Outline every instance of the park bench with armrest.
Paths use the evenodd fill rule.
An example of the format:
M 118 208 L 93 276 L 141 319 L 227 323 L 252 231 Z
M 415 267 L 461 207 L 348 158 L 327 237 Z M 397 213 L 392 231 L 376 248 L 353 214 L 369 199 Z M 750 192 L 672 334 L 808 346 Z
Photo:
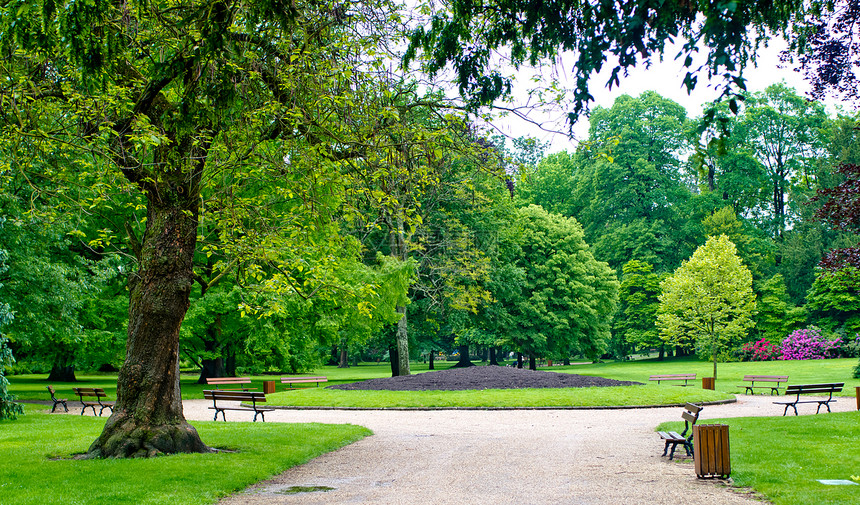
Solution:
M 55 391 L 52 385 L 48 385 L 47 388 L 50 394 L 53 404 L 51 412 L 53 413 L 56 409 L 58 405 L 62 405 L 65 411 L 68 412 L 67 399 L 63 398 L 57 398 L 55 395 Z
M 745 394 L 754 394 L 754 389 L 770 389 L 772 395 L 779 395 L 779 388 L 783 386 L 779 385 L 788 381 L 788 376 L 747 375 L 746 375 L 745 374 L 743 380 L 751 383 L 748 385 L 743 385 L 737 386 L 745 388 Z M 757 381 L 759 384 L 764 383 L 776 383 L 776 385 L 756 385 Z
M 101 399 L 108 397 L 107 396 L 103 388 L 73 388 L 74 393 L 79 396 L 79 398 L 83 406 L 81 415 L 83 415 L 87 407 L 92 408 L 94 416 L 96 414 L 95 407 L 99 405 L 100 409 L 97 416 L 101 416 L 104 409 L 106 408 L 112 411 L 116 401 L 105 401 Z M 85 396 L 86 398 L 95 397 L 96 401 L 84 400 Z
M 692 431 L 692 427 L 696 422 L 703 407 L 690 403 L 686 403 L 682 415 L 685 423 L 685 427 L 682 433 L 672 432 L 658 432 L 658 434 L 665 443 L 664 451 L 662 456 L 666 456 L 668 451 L 669 453 L 669 459 L 672 460 L 677 445 L 682 444 L 686 450 L 687 456 L 693 456 Z M 689 430 L 689 436 L 686 435 Z M 671 452 L 669 452 L 670 447 L 671 445 Z
M 251 384 L 251 380 L 250 377 L 221 377 L 219 378 L 207 378 L 206 381 L 207 385 L 215 385 L 217 390 L 225 390 L 220 386 L 229 385 L 240 385 Z M 243 391 L 247 391 L 254 388 L 244 386 L 240 388 Z
M 213 401 L 213 405 L 208 409 L 215 409 L 215 415 L 214 420 L 217 420 L 218 413 L 220 412 L 224 421 L 226 422 L 225 410 L 250 411 L 254 411 L 254 417 L 253 421 L 256 422 L 257 416 L 260 415 L 263 422 L 265 422 L 264 413 L 276 410 L 272 408 L 262 408 L 256 404 L 266 402 L 265 393 L 253 391 L 225 390 L 204 390 L 204 398 Z M 223 401 L 238 401 L 241 403 L 237 406 L 230 406 L 218 405 L 218 400 Z M 251 406 L 243 406 L 241 402 L 250 402 Z
M 650 381 L 657 381 L 659 385 L 660 381 L 679 381 L 683 380 L 685 384 L 676 384 L 682 386 L 688 386 L 687 381 L 696 379 L 696 374 L 694 373 L 692 374 L 674 374 L 652 375 L 649 378 Z
M 317 388 L 320 383 L 327 382 L 327 376 L 296 376 L 294 377 L 281 377 L 281 384 L 289 384 L 289 389 L 299 389 L 294 387 L 293 388 L 293 384 L 312 383 L 316 383 Z
M 811 384 L 791 385 L 787 386 L 785 392 L 786 396 L 796 395 L 794 399 L 786 401 L 775 401 L 774 404 L 780 404 L 785 405 L 784 416 L 787 414 L 787 410 L 790 406 L 794 409 L 795 415 L 798 415 L 796 404 L 801 403 L 819 403 L 815 414 L 819 413 L 822 404 L 826 407 L 828 412 L 832 412 L 831 411 L 828 403 L 837 401 L 833 397 L 833 393 L 841 392 L 845 383 L 827 383 L 825 384 Z M 825 399 L 820 399 L 800 400 L 800 394 L 817 394 L 822 395 L 826 393 L 829 396 Z

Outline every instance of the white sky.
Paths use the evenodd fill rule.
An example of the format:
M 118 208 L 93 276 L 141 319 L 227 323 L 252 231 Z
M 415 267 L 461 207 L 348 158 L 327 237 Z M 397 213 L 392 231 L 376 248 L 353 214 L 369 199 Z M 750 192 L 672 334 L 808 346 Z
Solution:
M 689 118 L 701 115 L 704 104 L 713 101 L 720 94 L 715 88 L 704 80 L 706 76 L 700 74 L 698 83 L 693 93 L 688 95 L 682 84 L 686 69 L 682 68 L 681 62 L 672 60 L 675 52 L 667 51 L 667 61 L 654 63 L 650 69 L 634 68 L 628 77 L 621 79 L 620 85 L 610 90 L 606 89 L 605 84 L 610 73 L 604 72 L 592 79 L 590 92 L 596 99 L 592 106 L 611 107 L 615 99 L 624 94 L 636 96 L 647 90 L 652 90 L 683 105 L 687 109 Z M 780 69 L 779 53 L 785 47 L 775 40 L 771 45 L 758 52 L 758 66 L 746 68 L 747 89 L 754 92 L 759 91 L 774 83 L 783 82 L 796 89 L 802 96 L 810 89 L 800 73 L 794 71 L 790 64 Z M 555 152 L 575 149 L 576 140 L 571 141 L 565 135 L 549 133 L 528 122 L 510 117 L 492 122 L 498 131 L 511 137 L 530 136 L 551 144 L 547 152 Z M 554 111 L 532 109 L 528 117 L 543 124 L 544 128 L 566 132 L 568 127 L 562 110 Z M 588 118 L 581 118 L 573 130 L 576 139 L 587 139 Z M 526 77 L 515 84 L 514 92 L 524 100 L 530 83 Z M 836 102 L 827 101 L 828 110 L 835 112 Z M 559 70 L 559 75 L 566 71 L 569 76 L 570 70 Z

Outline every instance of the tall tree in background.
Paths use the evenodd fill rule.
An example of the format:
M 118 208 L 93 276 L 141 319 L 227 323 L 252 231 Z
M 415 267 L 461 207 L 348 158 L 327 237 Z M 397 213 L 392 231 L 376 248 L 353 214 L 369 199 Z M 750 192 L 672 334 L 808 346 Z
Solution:
M 660 275 L 653 271 L 653 266 L 646 262 L 631 260 L 623 265 L 622 276 L 620 287 L 620 313 L 617 317 L 613 336 L 628 346 L 619 353 L 620 357 L 628 356 L 634 348 L 641 350 L 659 346 L 659 359 L 663 359 L 665 354 L 664 343 L 659 337 L 656 325 L 656 316 L 659 305 L 660 285 Z
M 822 104 L 805 99 L 783 84 L 775 84 L 766 88 L 764 92 L 751 94 L 747 97 L 745 109 L 735 134 L 740 137 L 741 147 L 750 149 L 767 174 L 769 181 L 770 202 L 769 225 L 775 238 L 782 239 L 786 229 L 793 224 L 794 217 L 788 205 L 792 192 L 799 190 L 813 191 L 815 178 L 814 159 L 824 156 L 825 138 L 822 131 L 826 126 L 827 117 Z
M 672 269 L 689 253 L 684 254 L 684 229 L 679 210 L 691 194 L 681 181 L 681 157 L 686 145 L 686 111 L 680 105 L 653 92 L 644 92 L 639 97 L 621 96 L 608 108 L 597 107 L 590 117 L 589 140 L 579 152 L 588 160 L 581 162 L 574 175 L 573 216 L 583 225 L 587 241 L 593 245 L 596 257 L 619 269 L 628 259 L 635 258 L 653 264 L 657 270 Z
M 752 318 L 756 310 L 755 294 L 752 289 L 752 276 L 738 256 L 734 244 L 724 235 L 712 237 L 671 275 L 661 282 L 660 304 L 657 316 L 657 325 L 664 340 L 675 344 L 690 345 L 685 339 L 691 338 L 698 354 L 713 359 L 713 377 L 717 378 L 717 363 L 721 353 L 725 354 L 745 336 L 754 323 Z
M 514 309 L 515 329 L 511 333 L 512 347 L 532 358 L 549 355 L 566 356 L 574 352 L 594 359 L 604 352 L 610 335 L 610 317 L 614 313 L 618 297 L 618 282 L 614 272 L 606 263 L 596 260 L 584 240 L 581 226 L 573 219 L 548 213 L 539 206 L 533 205 L 520 209 L 518 219 L 523 231 L 520 240 L 521 253 L 516 263 L 525 273 L 521 290 L 522 296 Z

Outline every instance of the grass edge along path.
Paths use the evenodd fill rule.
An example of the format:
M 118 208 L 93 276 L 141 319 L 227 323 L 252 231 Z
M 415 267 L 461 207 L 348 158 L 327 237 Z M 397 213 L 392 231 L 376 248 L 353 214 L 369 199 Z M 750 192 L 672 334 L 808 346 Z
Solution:
M 573 388 L 503 389 L 469 390 L 463 391 L 348 391 L 319 388 L 280 392 L 267 395 L 267 406 L 298 407 L 306 408 L 315 407 L 368 409 L 397 408 L 431 409 L 438 408 L 569 408 L 629 407 L 680 405 L 686 402 L 717 402 L 735 399 L 733 395 L 716 391 L 705 390 L 695 387 L 681 387 L 646 385 L 632 386 Z
M 754 417 L 719 419 L 708 419 L 700 424 L 728 424 L 732 475 L 732 486 L 752 489 L 763 495 L 775 505 L 796 505 L 800 504 L 841 505 L 860 503 L 860 485 L 824 485 L 817 480 L 851 480 L 852 476 L 860 479 L 860 453 L 857 449 L 857 442 L 860 438 L 860 411 L 798 416 Z M 683 429 L 683 423 L 662 423 L 656 430 Z
M 26 414 L 13 421 L 0 421 L 0 501 L 5 505 L 129 504 L 164 505 L 181 503 L 185 505 L 212 504 L 224 497 L 316 457 L 354 442 L 372 433 L 368 429 L 353 425 L 254 423 L 192 422 L 204 441 L 211 446 L 232 451 L 209 454 L 189 454 L 143 459 L 109 460 L 74 460 L 71 455 L 84 452 L 101 431 L 106 418 L 85 416 L 46 414 L 42 407 L 26 405 Z

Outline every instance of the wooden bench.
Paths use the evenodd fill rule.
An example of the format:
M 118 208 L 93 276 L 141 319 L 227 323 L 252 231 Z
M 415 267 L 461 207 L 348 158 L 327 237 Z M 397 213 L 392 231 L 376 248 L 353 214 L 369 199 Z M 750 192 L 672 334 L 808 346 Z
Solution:
M 107 397 L 103 388 L 73 388 L 74 393 L 78 396 L 83 406 L 81 415 L 83 415 L 87 407 L 92 408 L 94 416 L 96 414 L 95 407 L 99 405 L 100 409 L 97 416 L 101 416 L 104 409 L 107 408 L 112 411 L 116 401 L 103 401 L 102 399 Z M 84 400 L 85 396 L 86 398 L 95 397 L 97 401 Z
M 58 405 L 62 405 L 65 411 L 68 412 L 67 399 L 63 398 L 57 398 L 55 395 L 55 391 L 52 385 L 46 386 L 46 387 L 50 394 L 53 404 L 51 412 L 53 413 L 56 409 Z
M 229 390 L 204 390 L 204 398 L 213 401 L 213 406 L 208 408 L 216 410 L 214 420 L 217 421 L 217 416 L 220 411 L 222 418 L 226 423 L 225 410 L 250 411 L 254 411 L 254 417 L 253 421 L 256 422 L 257 416 L 260 415 L 263 422 L 265 422 L 264 413 L 276 410 L 272 408 L 262 408 L 256 405 L 266 401 L 265 394 L 261 392 L 251 391 Z M 218 406 L 218 400 L 223 401 L 239 401 L 240 406 Z M 252 406 L 242 406 L 241 402 L 250 402 Z
M 772 395 L 779 394 L 780 383 L 784 383 L 788 381 L 788 376 L 747 375 L 745 375 L 743 380 L 751 383 L 748 385 L 743 385 L 737 386 L 745 388 L 745 394 L 754 394 L 754 389 L 770 389 Z M 776 383 L 776 385 L 756 385 L 756 382 L 763 383 Z
M 319 385 L 319 383 L 327 382 L 327 376 L 297 376 L 295 377 L 281 377 L 281 384 L 289 384 L 289 389 L 299 389 L 294 387 L 293 388 L 293 384 L 312 383 L 316 383 L 317 388 Z
M 820 412 L 820 408 L 823 404 L 830 413 L 829 403 L 837 401 L 833 397 L 833 393 L 841 392 L 845 383 L 826 383 L 824 384 L 812 384 L 790 385 L 786 387 L 785 395 L 796 395 L 793 400 L 783 401 L 775 401 L 774 404 L 780 404 L 785 405 L 784 416 L 787 414 L 787 410 L 790 406 L 794 409 L 795 415 L 798 415 L 796 404 L 801 403 L 818 403 L 816 414 Z M 800 394 L 828 394 L 828 399 L 820 399 L 800 400 Z
M 651 375 L 649 378 L 650 381 L 657 381 L 658 385 L 661 381 L 679 381 L 683 380 L 685 384 L 676 384 L 682 386 L 688 386 L 687 381 L 696 379 L 696 374 L 694 373 L 692 374 L 673 374 L 655 375 Z
M 207 378 L 206 381 L 207 385 L 215 385 L 217 390 L 224 390 L 219 386 L 228 385 L 238 385 L 251 384 L 251 380 L 250 377 L 222 377 L 220 378 Z M 243 387 L 241 388 L 236 388 L 243 391 L 247 391 L 254 388 Z
M 665 443 L 664 451 L 662 456 L 666 456 L 669 452 L 669 459 L 672 460 L 674 455 L 675 450 L 678 444 L 682 444 L 686 450 L 687 456 L 693 456 L 693 448 L 692 439 L 693 437 L 692 428 L 695 424 L 703 407 L 698 406 L 690 403 L 686 403 L 682 415 L 685 423 L 685 427 L 682 433 L 672 432 L 658 432 L 658 434 Z M 671 452 L 668 451 L 671 445 Z M 690 434 L 686 435 L 689 430 Z

